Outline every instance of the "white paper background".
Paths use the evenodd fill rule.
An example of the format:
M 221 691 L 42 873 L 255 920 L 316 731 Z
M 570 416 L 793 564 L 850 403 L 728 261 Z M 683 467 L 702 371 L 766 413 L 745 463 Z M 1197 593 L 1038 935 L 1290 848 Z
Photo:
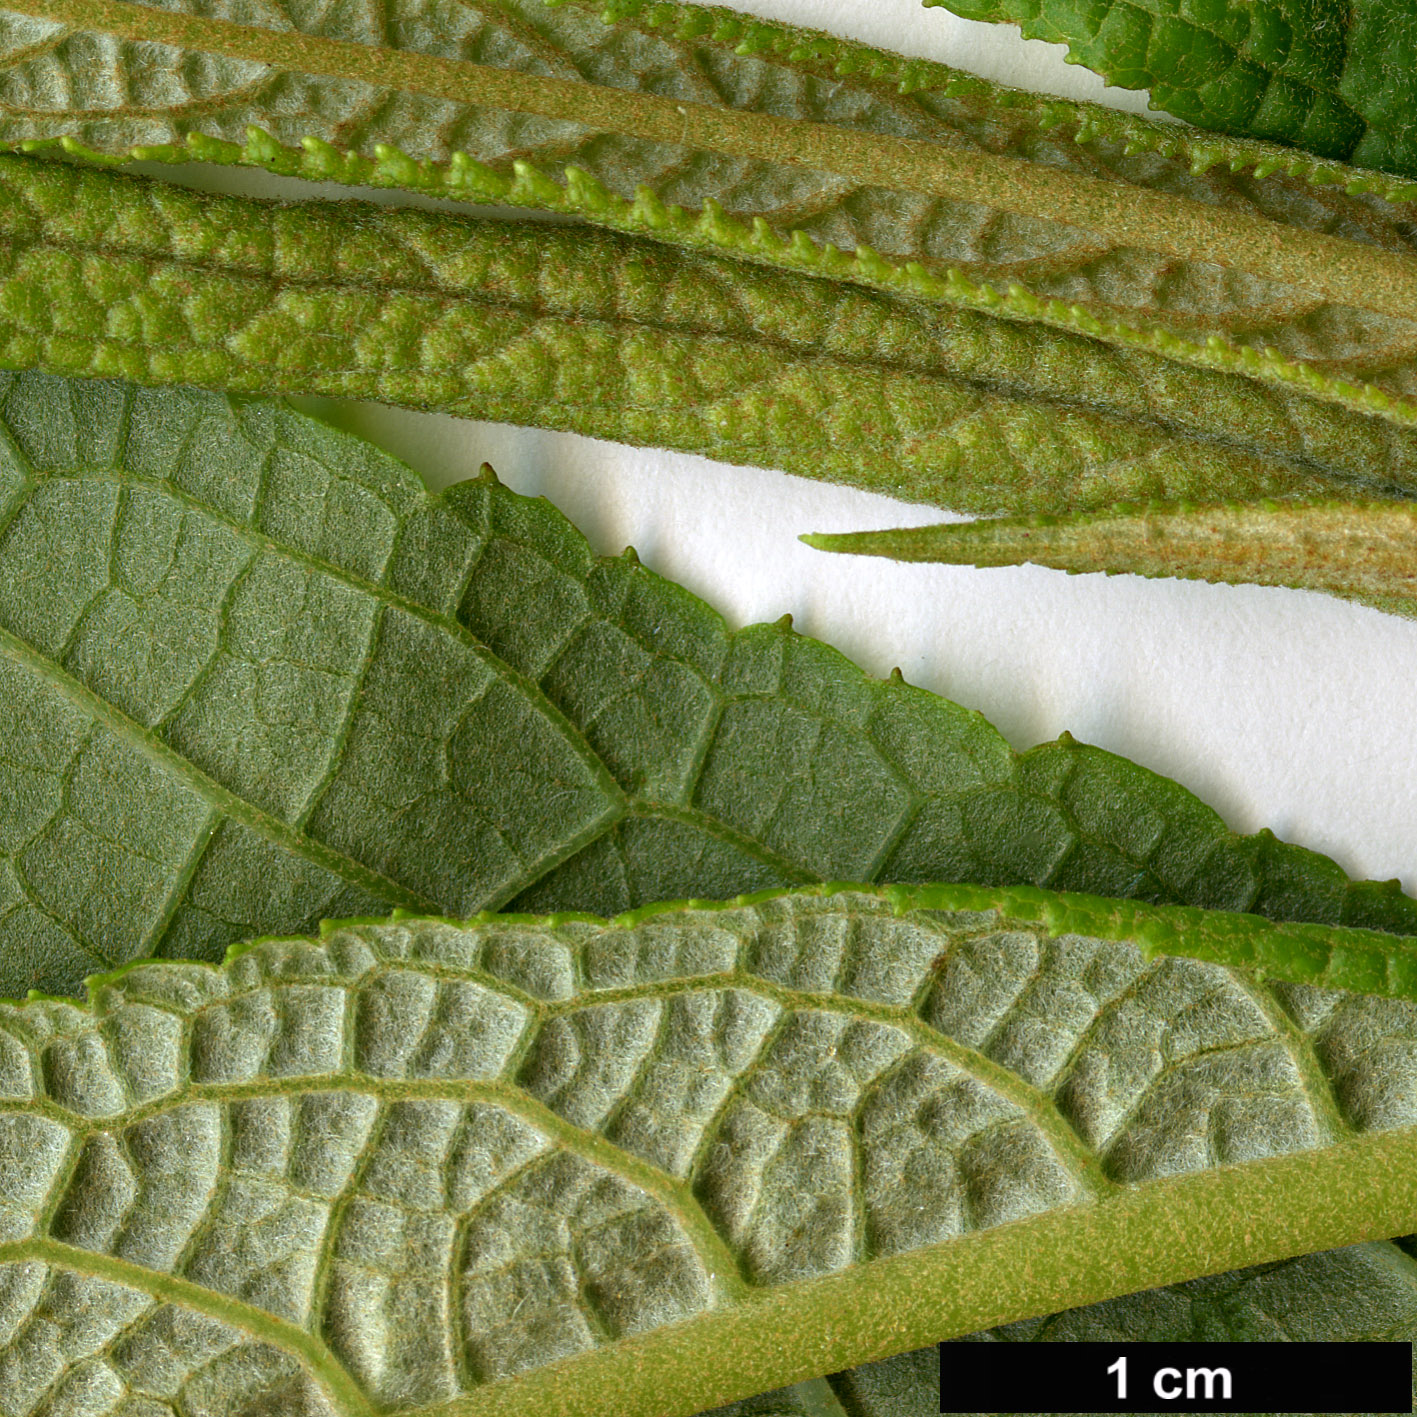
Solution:
M 899 665 L 907 679 L 982 711 L 1020 749 L 1066 730 L 1182 781 L 1242 832 L 1269 825 L 1280 837 L 1330 853 L 1354 876 L 1398 877 L 1417 892 L 1417 709 L 1417 624 L 1308 593 L 1121 577 L 1071 577 L 1034 567 L 1006 570 L 905 566 L 810 551 L 795 535 L 939 520 L 929 509 L 783 475 L 564 435 L 322 400 L 320 409 L 400 455 L 438 486 L 473 473 L 484 459 L 517 491 L 548 496 L 606 553 L 634 545 L 646 565 L 692 588 L 738 625 L 791 613 L 798 630 L 829 641 L 878 676 Z M 738 8 L 942 61 L 1023 87 L 1145 111 L 1144 95 L 1104 88 L 1093 74 L 1064 64 L 1060 47 L 1022 41 L 1014 28 L 973 24 L 906 0 L 735 0 Z M 231 173 L 215 177 L 222 186 L 302 195 L 310 188 Z

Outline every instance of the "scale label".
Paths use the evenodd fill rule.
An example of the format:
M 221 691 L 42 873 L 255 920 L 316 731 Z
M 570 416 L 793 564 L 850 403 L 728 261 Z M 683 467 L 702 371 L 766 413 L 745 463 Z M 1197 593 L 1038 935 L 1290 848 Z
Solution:
M 1411 1342 L 1329 1343 L 1112 1344 L 1102 1343 L 941 1343 L 941 1412 L 997 1413 L 1216 1412 L 1273 1413 L 1405 1413 L 1413 1411 L 1413 1347 Z

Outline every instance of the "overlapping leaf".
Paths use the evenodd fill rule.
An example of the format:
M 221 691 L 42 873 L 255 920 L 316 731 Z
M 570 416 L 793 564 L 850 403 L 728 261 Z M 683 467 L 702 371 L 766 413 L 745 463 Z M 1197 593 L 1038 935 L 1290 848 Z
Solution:
M 255 392 L 323 393 L 368 398 L 706 453 L 724 460 L 772 465 L 971 511 L 1068 511 L 1124 499 L 1417 494 L 1417 432 L 1228 374 L 1208 373 L 1050 328 L 1035 331 L 976 312 L 933 308 L 855 286 L 774 271 L 624 236 L 359 205 L 295 205 L 203 196 L 149 181 L 0 156 L 0 364 Z
M 1066 742 L 1015 764 L 997 739 L 896 686 L 870 686 L 817 648 L 762 630 L 735 637 L 632 566 L 594 566 L 572 536 L 489 486 L 425 510 L 371 475 L 333 476 L 314 435 L 249 414 L 175 413 L 159 464 L 133 463 L 130 428 L 145 430 L 141 396 L 116 424 L 84 412 L 82 440 L 37 433 L 31 386 L 12 396 L 11 540 L 29 566 L 56 562 L 61 603 L 83 602 L 64 636 L 50 636 L 15 592 L 5 609 L 7 674 L 20 696 L 4 770 L 13 771 L 4 924 L 67 983 L 88 958 L 219 946 L 272 906 L 283 928 L 300 928 L 329 905 L 430 904 L 423 874 L 458 900 L 579 899 L 608 909 L 659 894 L 721 893 L 769 881 L 868 873 L 834 868 L 864 842 L 872 871 L 1039 880 L 1410 928 L 1409 903 L 1390 892 L 1350 886 L 1330 864 L 1263 839 L 1239 844 L 1185 796 Z M 1217 247 L 1130 251 L 1055 227 L 1043 234 L 984 202 L 951 208 L 894 169 L 882 204 L 866 169 L 802 201 L 802 162 L 784 169 L 732 141 L 709 159 L 657 138 L 493 114 L 487 168 L 432 151 L 427 169 L 333 133 L 297 158 L 257 136 L 242 151 L 197 141 L 199 154 L 576 210 L 597 219 L 955 304 L 993 306 L 1127 346 L 1140 338 L 1116 321 L 1161 320 L 1172 332 L 1142 339 L 1168 358 L 1228 368 L 1399 424 L 1409 417 L 1403 209 L 1364 196 L 1393 185 L 1207 139 L 1171 138 L 1028 99 L 986 111 L 977 86 L 923 69 L 684 7 L 638 9 L 614 32 L 575 11 L 587 48 L 518 12 L 533 74 L 567 51 L 606 89 L 663 79 L 686 132 L 695 100 L 673 87 L 697 68 L 716 90 L 748 83 L 748 104 L 840 100 L 821 137 L 878 104 L 860 130 L 889 139 L 907 112 L 947 109 L 958 135 L 920 130 L 928 140 L 1027 151 L 1045 167 L 1182 189 L 1213 212 L 1185 211 L 1184 239 L 1225 228 L 1252 239 L 1274 217 L 1294 223 L 1286 252 L 1343 258 L 1331 288 L 1303 295 L 1239 264 L 1218 273 L 1199 258 Z M 137 79 L 136 54 L 151 65 L 118 102 L 141 98 L 148 139 L 164 142 L 219 116 L 239 140 L 245 98 L 275 96 L 272 112 L 367 118 L 402 114 L 427 133 L 434 105 L 358 90 L 371 56 L 359 13 L 338 13 L 339 38 L 363 44 L 361 79 L 308 82 L 256 55 L 234 105 L 231 61 L 108 39 L 30 31 L 8 95 L 21 130 L 73 74 Z M 466 654 L 429 700 L 466 706 L 465 720 L 400 720 L 384 651 L 399 645 L 404 616 L 431 642 L 447 631 Z M 620 173 L 699 174 L 700 222 L 615 185 Z M 866 235 L 865 212 L 905 245 L 851 259 L 813 249 L 810 237 Z M 105 574 L 72 591 L 72 531 L 109 533 Z M 503 9 L 439 12 L 488 42 L 482 58 L 513 50 Z M 553 168 L 570 157 L 597 174 L 562 190 L 511 164 L 527 154 Z M 374 822 L 376 798 L 397 793 L 396 821 L 413 836 L 352 846 Z M 129 150 L 129 117 L 90 113 L 89 145 Z M 79 19 L 182 23 L 143 6 L 71 6 Z M 663 719 L 669 681 L 697 692 L 698 728 Z M 541 595 L 579 606 L 565 635 L 525 611 Z M 514 764 L 493 754 L 485 781 L 473 746 L 498 736 L 523 748 Z M 851 796 L 884 800 L 890 828 L 875 840 Z M 218 624 L 204 641 L 189 613 L 215 588 Z M 1084 127 L 1081 148 L 1043 135 L 1039 120 Z M 471 859 L 447 860 L 447 824 L 476 843 Z M 1001 299 L 974 282 L 1013 276 L 1032 285 Z M 248 556 L 201 566 L 229 531 Z M 1254 163 L 1288 163 L 1296 180 L 1253 181 Z M 216 725 L 245 714 L 243 738 L 221 750 Z M 59 102 L 48 135 L 73 134 L 73 104 Z M 421 740 L 432 768 L 406 772 L 401 752 Z M 552 767 L 519 778 L 529 738 Z M 174 447 L 229 465 L 203 478 Z M 112 515 L 90 491 L 100 466 L 112 486 Z M 1232 155 L 1240 176 L 1186 173 Z M 411 544 L 427 555 L 417 591 L 388 575 L 416 580 Z M 532 803 L 528 835 L 501 809 Z M 1354 189 L 1340 197 L 1309 182 L 1328 174 Z M 439 655 L 405 653 L 423 677 Z M 401 59 L 395 76 L 441 72 Z M 1312 229 L 1337 230 L 1337 246 L 1306 238 Z M 685 764 L 671 749 L 687 741 L 700 756 Z M 208 85 L 194 105 L 175 85 Z M 733 225 L 761 214 L 779 230 Z M 732 44 L 768 57 L 728 60 Z M 957 776 L 961 742 L 977 757 Z M 918 235 L 934 221 L 944 245 Z
M 1410 1224 L 1417 1211 L 1417 1004 L 1283 985 L 1195 961 L 1147 958 L 1146 936 L 1042 927 L 1028 917 L 1033 895 L 931 887 L 914 894 L 851 888 L 646 912 L 614 921 L 515 917 L 351 923 L 314 940 L 269 941 L 237 952 L 223 968 L 144 962 L 98 984 L 88 1010 L 60 1002 L 0 1007 L 0 1290 L 6 1321 L 0 1344 L 11 1410 L 98 1413 L 119 1403 L 159 1413 L 352 1417 L 392 1410 L 432 1416 L 686 1417 L 708 1403 L 897 1346 L 1129 1287 Z M 1383 1300 L 1406 1319 L 1417 1268 L 1394 1250 Z M 1252 920 L 1244 927 L 1259 941 L 1294 929 Z M 1073 919 L 1108 926 L 1105 909 L 1082 905 Z M 1109 1322 L 1085 1314 L 1071 1326 L 1085 1334 Z M 1280 1185 L 1288 1206 L 1257 1213 Z
M 612 331 L 580 350 L 529 337 L 525 310 L 494 332 L 466 316 L 436 354 L 408 349 L 419 300 L 403 299 L 408 328 L 376 342 L 384 370 L 345 380 L 405 401 L 542 421 L 838 476 L 975 511 L 1079 512 L 1121 499 L 1214 502 L 1261 493 L 1253 466 L 1236 468 L 1229 441 L 1299 459 L 1303 472 L 1339 464 L 1384 494 L 1416 419 L 1417 275 L 1407 186 L 1255 144 L 1188 135 L 1101 110 L 1009 93 L 944 68 L 725 12 L 683 5 L 495 0 L 377 15 L 361 7 L 161 8 L 119 0 L 34 0 L 0 16 L 0 141 L 116 161 L 130 155 L 250 162 L 307 176 L 371 182 L 576 213 L 594 222 L 892 292 L 950 311 L 951 375 L 817 366 L 745 399 L 713 382 L 762 379 L 760 351 L 690 361 L 683 340 L 640 333 L 628 362 Z M 459 378 L 429 378 L 426 364 L 482 356 L 513 330 L 530 352 L 487 373 L 471 401 Z M 227 356 L 173 358 L 164 377 L 235 383 Z M 580 394 L 603 364 L 634 407 L 610 412 Z M 1015 401 L 1043 386 L 1098 407 L 1029 412 Z M 308 336 L 290 344 L 287 368 L 330 374 Z M 89 369 L 95 354 L 82 338 L 47 359 L 47 368 Z M 580 383 L 549 398 L 545 384 L 558 359 L 583 362 Z M 293 305 L 358 324 L 360 315 L 329 293 Z M 156 365 L 105 350 L 105 371 L 153 377 Z M 139 337 L 190 341 L 191 330 L 155 314 Z M 17 322 L 42 334 L 50 306 L 41 298 Z M 1047 462 L 1059 469 L 1038 494 L 1018 490 Z M 33 365 L 33 340 L 19 339 L 11 365 Z M 989 384 L 984 397 L 949 380 L 978 374 Z M 665 408 L 665 395 L 695 401 L 695 416 Z M 1136 413 L 1163 430 L 1111 423 Z M 591 269 L 600 249 L 584 244 L 578 264 Z M 45 277 L 74 292 L 73 270 Z
M 823 877 L 1025 882 L 1417 933 L 1417 908 L 1393 887 L 1349 883 L 1330 861 L 1263 835 L 1242 840 L 1175 784 L 1067 739 L 1018 756 L 977 716 L 903 684 L 872 682 L 835 653 L 778 625 L 730 633 L 716 614 L 627 558 L 598 561 L 560 515 L 484 479 L 432 498 L 392 458 L 276 405 L 33 376 L 10 376 L 3 393 L 5 529 L 0 534 L 0 669 L 4 690 L 4 956 L 7 989 L 69 990 L 94 966 L 151 954 L 210 957 L 251 932 L 311 930 L 317 919 L 405 905 L 463 915 L 488 905 L 611 912 L 659 899 L 711 896 Z
M 1067 738 L 1018 756 L 979 716 L 903 684 L 872 681 L 833 651 L 778 624 L 733 632 L 705 605 L 626 558 L 599 561 L 555 510 L 482 479 L 433 497 L 393 458 L 275 404 L 22 374 L 8 377 L 0 404 L 0 852 L 0 989 L 69 992 L 92 970 L 148 954 L 209 959 L 252 933 L 313 931 L 321 918 L 411 908 L 462 916 L 490 907 L 615 913 L 646 903 L 827 879 L 1022 883 L 1417 933 L 1417 905 L 1394 886 L 1350 882 L 1333 862 L 1265 834 L 1239 839 L 1181 787 Z
M 132 4 L 124 0 L 31 0 L 4 13 L 0 138 L 13 145 L 60 144 L 114 159 L 131 153 L 257 163 L 310 176 L 390 184 L 578 212 L 594 220 L 959 305 L 983 305 L 1259 379 L 1409 423 L 1417 416 L 1410 190 L 1397 182 L 1278 150 L 1189 135 L 1104 110 L 1005 92 L 959 72 L 719 10 L 676 4 L 467 0 L 434 9 L 288 5 L 254 14 L 242 7 Z
M 1409 503 L 1340 502 L 1284 504 L 1267 499 L 1256 504 L 1118 506 L 1096 514 L 1010 518 L 839 535 L 808 535 L 802 539 L 823 550 L 886 556 L 899 560 L 947 562 L 994 566 L 1032 562 L 1076 573 L 1094 571 L 1233 582 L 1246 581 L 1322 591 L 1408 617 L 1417 617 L 1417 520 Z
M 1216 5 L 1179 7 L 1150 0 L 1088 6 L 1042 0 L 924 0 L 970 18 L 1019 24 L 1025 37 L 1067 43 L 1072 58 L 1102 73 L 1110 84 L 1151 90 L 1151 104 L 1208 129 L 1290 143 L 1315 153 L 1406 175 L 1417 176 L 1417 87 L 1412 60 L 1417 51 L 1417 14 L 1411 6 L 1364 0 L 1266 0 L 1258 5 L 1232 0 Z

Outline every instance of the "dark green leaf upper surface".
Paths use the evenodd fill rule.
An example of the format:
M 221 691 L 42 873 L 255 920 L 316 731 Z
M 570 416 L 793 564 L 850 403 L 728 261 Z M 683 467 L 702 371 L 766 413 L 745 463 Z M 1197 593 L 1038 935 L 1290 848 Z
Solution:
M 1319 154 L 1411 176 L 1417 174 L 1417 14 L 1410 5 L 1381 0 L 1223 0 L 1220 4 L 1178 6 L 1162 0 L 1129 0 L 1123 5 L 1082 5 L 1059 0 L 925 0 L 974 19 L 1019 23 L 1025 37 L 1067 43 L 1071 55 L 1120 87 L 1150 89 L 1153 105 L 1205 128 L 1293 144 Z
M 1392 886 L 1350 882 L 1333 862 L 1265 834 L 1241 839 L 1180 786 L 1067 738 L 1018 755 L 977 715 L 903 683 L 873 681 L 831 649 L 777 624 L 730 631 L 716 612 L 627 558 L 598 559 L 561 515 L 486 478 L 433 497 L 393 458 L 276 404 L 12 375 L 3 386 L 0 557 L 0 989 L 72 992 L 86 972 L 145 954 L 205 958 L 256 932 L 312 930 L 320 919 L 409 907 L 463 916 L 491 906 L 612 914 L 645 903 L 826 879 L 1022 883 L 1417 933 L 1417 905 Z

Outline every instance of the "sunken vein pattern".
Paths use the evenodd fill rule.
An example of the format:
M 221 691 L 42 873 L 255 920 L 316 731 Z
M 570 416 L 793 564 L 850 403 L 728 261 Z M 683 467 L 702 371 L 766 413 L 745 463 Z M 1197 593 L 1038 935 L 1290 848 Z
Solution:
M 432 498 L 393 458 L 276 404 L 33 376 L 7 376 L 0 393 L 0 992 L 75 992 L 86 973 L 145 955 L 215 959 L 227 945 L 263 932 L 312 933 L 322 918 L 386 914 L 393 906 L 463 917 L 489 907 L 616 914 L 654 901 L 717 897 L 814 880 L 1018 883 L 1417 933 L 1416 907 L 1394 887 L 1349 882 L 1334 863 L 1265 835 L 1239 839 L 1182 788 L 1067 738 L 1018 757 L 979 716 L 902 683 L 872 681 L 837 653 L 778 624 L 733 631 L 706 605 L 627 558 L 599 559 L 556 511 L 483 479 Z
M 418 163 L 445 164 L 461 153 L 505 173 L 523 162 L 554 174 L 576 165 L 625 199 L 645 185 L 662 201 L 696 210 L 712 202 L 740 221 L 756 219 L 849 252 L 864 244 L 896 264 L 914 261 L 1006 286 L 1017 280 L 1039 297 L 1080 304 L 1104 320 L 1157 320 L 1199 342 L 1215 335 L 1258 350 L 1270 346 L 1331 373 L 1410 396 L 1416 389 L 1414 323 L 1335 303 L 1244 270 L 1159 255 L 1078 226 L 903 190 L 884 172 L 878 182 L 600 131 L 578 122 L 469 106 L 410 89 L 381 89 L 355 79 L 291 73 L 284 67 L 55 25 L 0 11 L 0 141 L 11 145 L 68 138 L 106 156 L 204 138 L 238 153 L 251 125 L 263 129 L 268 162 L 297 160 L 307 137 L 372 161 L 377 147 L 393 150 L 416 179 Z M 1414 249 L 1410 205 L 1367 194 L 1369 174 L 1346 172 L 1287 176 L 1282 151 L 1241 154 L 1233 172 L 1202 149 L 1138 119 L 1123 123 L 1080 106 L 1019 96 L 946 68 L 696 5 L 604 7 L 600 0 L 492 0 L 436 5 L 404 0 L 398 5 L 262 6 L 256 29 L 296 32 L 847 128 L 1019 156 L 1051 166 L 1162 190 L 1398 251 Z M 249 8 L 235 4 L 169 6 L 251 25 Z
M 1380 495 L 1417 488 L 1417 431 L 1230 373 L 1206 371 L 1044 326 L 1034 330 L 976 311 L 949 309 L 610 232 L 519 224 L 364 205 L 293 205 L 196 195 L 162 184 L 25 158 L 0 157 L 0 358 L 11 367 L 199 385 L 244 393 L 325 393 L 529 424 L 767 465 L 963 509 L 1059 512 L 1129 501 L 1334 495 L 1354 482 Z

